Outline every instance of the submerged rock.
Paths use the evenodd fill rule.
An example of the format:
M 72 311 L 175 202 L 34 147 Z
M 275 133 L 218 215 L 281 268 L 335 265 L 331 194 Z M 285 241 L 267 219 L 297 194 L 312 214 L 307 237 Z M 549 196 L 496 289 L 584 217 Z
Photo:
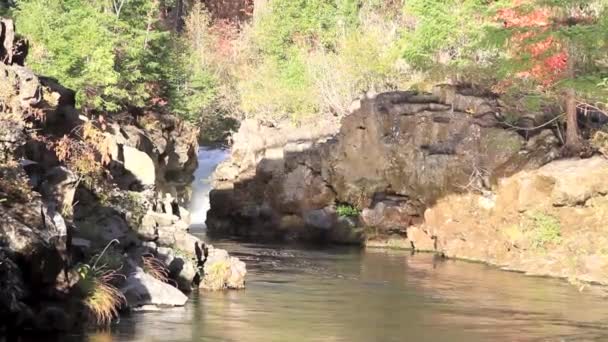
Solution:
M 214 291 L 226 289 L 243 289 L 245 286 L 245 277 L 247 272 L 245 263 L 234 257 L 229 256 L 228 252 L 222 249 L 217 249 L 210 245 L 207 247 L 208 255 L 203 268 L 203 277 L 199 287 L 205 290 Z

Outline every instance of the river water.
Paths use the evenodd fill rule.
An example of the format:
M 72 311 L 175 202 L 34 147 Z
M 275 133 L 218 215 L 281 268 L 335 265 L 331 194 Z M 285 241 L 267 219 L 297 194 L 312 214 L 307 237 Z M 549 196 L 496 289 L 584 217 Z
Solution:
M 520 274 L 501 271 L 486 265 L 439 259 L 429 254 L 411 254 L 405 251 L 375 250 L 362 251 L 355 248 L 310 248 L 216 242 L 217 247 L 225 248 L 246 262 L 249 270 L 247 290 L 194 294 L 186 307 L 167 311 L 137 314 L 122 319 L 113 332 L 89 335 L 91 341 L 192 341 L 523 341 L 608 341 L 608 306 L 602 297 L 586 292 L 581 293 L 574 287 L 556 279 L 528 277 Z
M 214 293 L 193 293 L 187 307 L 126 316 L 109 332 L 93 332 L 87 336 L 90 341 L 368 341 L 448 341 L 452 342 L 501 341 L 608 341 L 608 306 L 604 297 L 589 291 L 581 292 L 561 280 L 531 277 L 503 271 L 481 264 L 441 259 L 429 254 L 412 254 L 406 251 L 381 250 L 340 247 L 316 247 L 248 244 L 229 241 L 212 241 L 215 245 L 246 261 L 249 273 L 246 290 Z M 227 156 L 225 151 L 202 149 L 200 160 L 205 162 L 197 174 L 197 181 L 208 178 L 217 163 Z M 204 214 L 196 211 L 208 208 L 208 184 L 199 182 L 198 198 L 193 204 L 195 218 L 199 223 L 196 233 L 203 235 L 200 223 L 204 221 Z

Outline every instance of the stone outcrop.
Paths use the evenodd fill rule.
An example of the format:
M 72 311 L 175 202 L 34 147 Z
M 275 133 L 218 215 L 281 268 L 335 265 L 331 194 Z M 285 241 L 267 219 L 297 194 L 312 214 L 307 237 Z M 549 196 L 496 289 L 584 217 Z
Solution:
M 608 284 L 608 256 L 604 251 L 606 230 L 605 223 L 608 218 L 608 190 L 605 180 L 608 175 L 608 161 L 599 156 L 583 160 L 563 160 L 555 161 L 536 170 L 522 172 L 502 180 L 493 193 L 484 194 L 455 194 L 447 196 L 425 211 L 425 222 L 408 230 L 408 239 L 414 249 L 434 251 L 450 257 L 487 262 L 509 270 L 521 271 L 531 275 L 539 275 L 566 278 L 572 281 L 581 281 Z
M 212 246 L 207 246 L 207 256 L 205 261 L 203 270 L 204 276 L 200 284 L 200 288 L 213 291 L 227 289 L 243 289 L 245 285 L 246 268 L 245 263 L 234 257 L 229 256 L 225 250 L 217 249 Z
M 90 117 L 80 114 L 75 106 L 75 92 L 61 86 L 57 80 L 36 75 L 23 64 L 27 43 L 14 37 L 13 21 L 1 19 L 0 24 L 0 222 L 0 335 L 7 329 L 61 330 L 84 324 L 85 300 L 91 290 L 86 284 L 107 271 L 113 271 L 118 276 L 100 280 L 124 291 L 129 307 L 183 305 L 187 300 L 185 293 L 197 288 L 201 280 L 221 284 L 210 289 L 240 288 L 244 285 L 245 265 L 225 251 L 213 248 L 189 233 L 190 215 L 184 208 L 190 198 L 190 187 L 197 164 L 197 129 L 166 112 L 137 111 Z M 220 262 L 228 269 L 216 267 L 213 281 L 203 272 L 204 268 Z M 165 279 L 148 268 L 150 262 L 171 279 Z
M 146 273 L 140 268 L 139 268 L 127 278 L 124 285 L 121 289 L 125 296 L 128 306 L 132 308 L 147 306 L 156 306 L 160 307 L 167 306 L 184 306 L 189 298 L 176 288 L 168 284 L 161 281 Z
M 328 129 L 321 134 L 314 134 L 316 129 L 300 128 L 300 135 L 259 122 L 246 121 L 235 136 L 231 158 L 216 170 L 207 223 L 210 233 L 239 235 L 245 237 L 274 239 L 335 240 L 346 236 L 345 242 L 353 242 L 352 236 L 359 236 L 361 243 L 366 235 L 346 230 L 338 222 L 341 216 L 336 213 L 336 206 L 345 205 L 362 211 L 361 221 L 356 224 L 376 236 L 405 235 L 408 227 L 422 221 L 424 210 L 448 194 L 490 190 L 500 178 L 522 170 L 537 168 L 557 157 L 557 140 L 549 130 L 527 140 L 517 132 L 503 128 L 500 119 L 500 106 L 497 98 L 477 96 L 452 86 L 437 86 L 432 93 L 404 92 L 391 92 L 363 98 L 353 105 L 353 112 L 343 119 L 338 132 Z

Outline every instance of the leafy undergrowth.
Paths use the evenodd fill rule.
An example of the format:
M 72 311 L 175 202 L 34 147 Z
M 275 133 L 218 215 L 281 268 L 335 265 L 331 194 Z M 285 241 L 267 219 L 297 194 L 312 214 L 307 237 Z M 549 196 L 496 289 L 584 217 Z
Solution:
M 15 201 L 21 203 L 25 203 L 30 201 L 34 198 L 34 193 L 20 165 L 14 161 L 9 161 L 4 163 L 0 163 L 0 203 L 7 202 L 11 202 Z
M 558 244 L 562 241 L 561 230 L 561 223 L 557 217 L 538 211 L 534 211 L 527 214 L 526 220 L 528 233 L 533 247 L 538 248 L 545 248 L 550 244 Z
M 341 217 L 356 217 L 360 215 L 360 210 L 359 210 L 353 206 L 348 204 L 339 204 L 336 208 L 336 210 L 337 214 Z

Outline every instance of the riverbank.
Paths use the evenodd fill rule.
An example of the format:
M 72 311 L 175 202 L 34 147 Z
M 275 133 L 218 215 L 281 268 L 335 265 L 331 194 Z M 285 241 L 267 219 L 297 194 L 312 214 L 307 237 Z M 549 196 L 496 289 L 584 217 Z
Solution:
M 362 98 L 353 105 L 353 112 L 344 118 L 336 133 L 312 135 L 315 129 L 302 128 L 308 137 L 288 139 L 287 130 L 254 121 L 246 121 L 234 140 L 230 159 L 217 168 L 207 223 L 211 234 L 236 236 L 254 241 L 303 241 L 407 248 L 420 251 L 429 251 L 448 257 L 485 262 L 506 269 L 537 275 L 565 278 L 574 283 L 608 283 L 605 232 L 603 223 L 608 217 L 604 209 L 607 161 L 600 155 L 587 159 L 561 159 L 560 140 L 553 129 L 515 131 L 502 114 L 506 110 L 497 97 L 477 95 L 472 90 L 443 85 L 436 87 L 433 93 L 395 92 Z M 553 119 L 541 113 L 523 113 L 519 119 L 523 123 L 536 117 L 535 127 Z
M 103 338 L 128 342 L 154 339 L 185 342 L 205 340 L 274 341 L 308 341 L 312 340 L 365 341 L 380 339 L 387 341 L 402 341 L 404 337 L 420 340 L 471 342 L 494 340 L 536 341 L 541 340 L 601 340 L 606 337 L 606 313 L 603 296 L 590 291 L 579 292 L 576 288 L 556 279 L 530 277 L 501 271 L 489 266 L 439 258 L 423 253 L 412 254 L 408 251 L 371 250 L 363 252 L 360 248 L 335 246 L 316 247 L 279 244 L 263 244 L 210 240 L 216 246 L 230 251 L 248 264 L 248 286 L 245 291 L 194 293 L 184 308 L 126 316 L 109 332 L 90 332 L 88 339 Z

